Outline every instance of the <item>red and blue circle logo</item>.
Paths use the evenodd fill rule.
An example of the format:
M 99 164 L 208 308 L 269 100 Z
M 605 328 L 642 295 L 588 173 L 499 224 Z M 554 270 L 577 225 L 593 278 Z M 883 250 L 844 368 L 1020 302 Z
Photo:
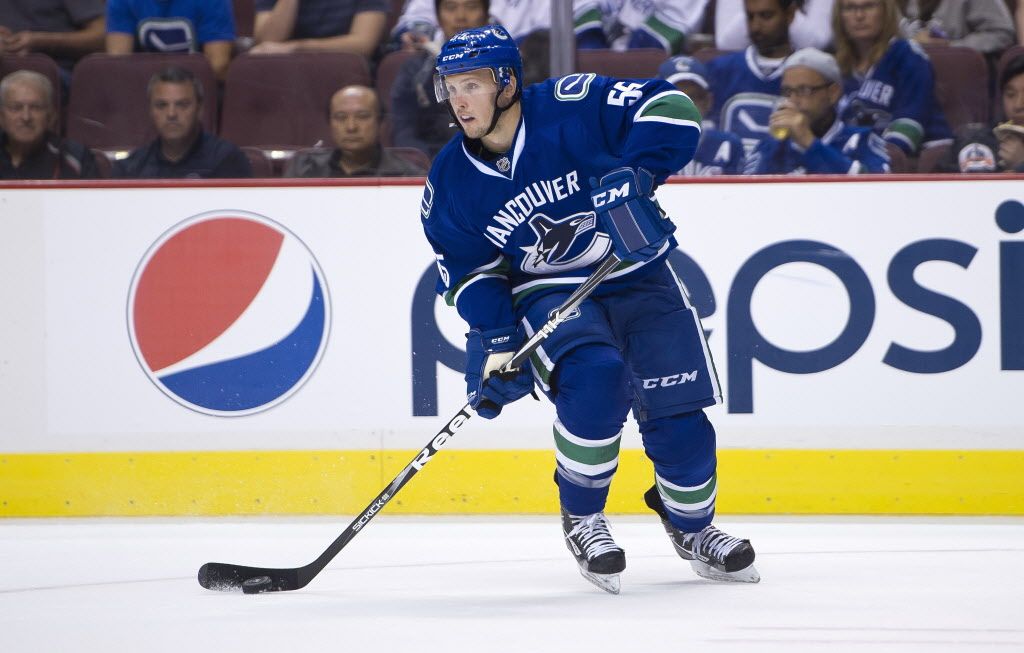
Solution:
M 188 218 L 165 233 L 145 254 L 132 280 L 127 306 L 129 336 L 138 361 L 151 380 L 169 397 L 188 408 L 210 415 L 235 416 L 255 413 L 277 405 L 295 393 L 314 372 L 326 346 L 330 329 L 330 303 L 324 276 L 313 254 L 294 234 L 266 217 L 243 211 L 213 211 Z

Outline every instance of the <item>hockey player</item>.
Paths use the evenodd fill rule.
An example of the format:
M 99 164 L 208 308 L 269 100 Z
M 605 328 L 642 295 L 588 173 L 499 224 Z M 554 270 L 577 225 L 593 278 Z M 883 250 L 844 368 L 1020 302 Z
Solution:
M 461 131 L 433 160 L 421 207 L 423 229 L 435 252 L 439 271 L 438 290 L 468 323 L 466 381 L 469 402 L 481 417 L 495 418 L 505 405 L 530 393 L 535 381 L 555 406 L 556 472 L 564 536 L 585 578 L 609 592 L 618 593 L 626 556 L 612 536 L 603 510 L 618 459 L 622 426 L 631 407 L 639 423 L 645 451 L 655 464 L 655 482 L 644 499 L 659 515 L 676 551 L 705 578 L 757 582 L 752 545 L 712 527 L 716 492 L 715 432 L 702 409 L 720 402 L 720 390 L 698 318 L 665 258 L 675 244 L 672 225 L 653 199 L 653 188 L 690 159 L 698 142 L 700 117 L 688 98 L 663 80 L 614 80 L 582 72 L 521 89 L 521 57 L 508 32 L 496 25 L 458 33 L 445 44 L 437 59 L 436 96 L 447 105 Z M 623 263 L 532 356 L 530 365 L 508 374 L 492 376 L 598 264 L 614 252 Z M 637 239 L 620 236 L 623 215 L 640 228 Z

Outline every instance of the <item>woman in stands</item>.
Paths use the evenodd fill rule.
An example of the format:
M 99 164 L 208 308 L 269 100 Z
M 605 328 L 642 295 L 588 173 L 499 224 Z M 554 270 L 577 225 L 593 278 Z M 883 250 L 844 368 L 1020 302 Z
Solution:
M 832 21 L 836 47 L 836 55 L 844 80 L 844 97 L 840 104 L 841 119 L 848 124 L 873 127 L 886 141 L 903 150 L 908 157 L 916 156 L 921 149 L 951 143 L 951 134 L 944 116 L 935 98 L 933 70 L 926 54 L 918 43 L 900 38 L 900 15 L 896 0 L 836 0 Z

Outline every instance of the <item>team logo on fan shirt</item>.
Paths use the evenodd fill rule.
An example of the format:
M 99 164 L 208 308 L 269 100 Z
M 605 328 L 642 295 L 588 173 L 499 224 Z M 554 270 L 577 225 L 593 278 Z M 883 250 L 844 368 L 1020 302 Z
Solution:
M 330 321 L 330 303 L 324 276 L 311 252 L 295 235 L 269 218 L 242 211 L 216 211 L 187 218 L 162 235 L 143 256 L 132 281 L 127 305 L 129 338 L 142 369 L 159 389 L 181 405 L 208 415 L 229 416 L 252 414 L 275 406 L 294 394 L 313 373 L 327 344 Z

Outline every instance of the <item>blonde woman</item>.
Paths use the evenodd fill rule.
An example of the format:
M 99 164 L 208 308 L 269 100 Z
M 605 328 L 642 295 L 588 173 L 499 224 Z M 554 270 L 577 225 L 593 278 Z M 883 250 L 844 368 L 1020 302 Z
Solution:
M 900 148 L 909 156 L 916 156 L 921 148 L 952 143 L 949 127 L 934 95 L 934 74 L 927 56 L 919 44 L 900 38 L 900 14 L 896 0 L 836 0 L 832 21 L 836 47 L 836 55 L 844 80 L 844 97 L 840 104 L 841 119 L 848 124 L 871 127 L 888 142 Z

